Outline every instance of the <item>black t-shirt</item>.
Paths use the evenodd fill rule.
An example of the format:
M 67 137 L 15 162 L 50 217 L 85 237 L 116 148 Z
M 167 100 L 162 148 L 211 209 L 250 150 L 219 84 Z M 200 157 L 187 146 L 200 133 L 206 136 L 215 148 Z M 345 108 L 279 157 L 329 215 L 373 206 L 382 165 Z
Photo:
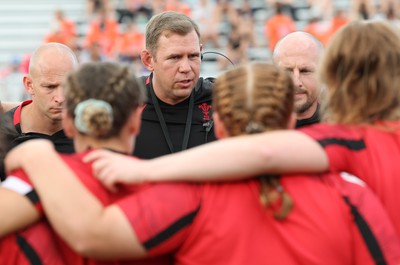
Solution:
M 11 144 L 12 148 L 13 147 L 25 141 L 32 139 L 47 139 L 53 142 L 57 151 L 61 153 L 74 153 L 74 148 L 72 139 L 68 138 L 65 134 L 63 130 L 61 130 L 51 135 L 44 134 L 35 132 L 31 132 L 23 133 L 21 130 L 20 122 L 21 118 L 21 110 L 23 106 L 31 103 L 31 101 L 29 100 L 24 102 L 20 105 L 6 112 L 6 115 L 8 115 L 12 121 L 16 131 L 18 135 Z
M 310 118 L 301 120 L 297 120 L 296 125 L 296 127 L 297 129 L 302 127 L 311 125 L 320 122 L 320 106 L 318 105 L 316 110 L 315 112 Z
M 157 115 L 151 96 L 152 82 L 151 77 L 140 78 L 145 82 L 148 98 L 142 113 L 142 121 L 140 133 L 136 139 L 135 148 L 133 154 L 138 157 L 148 159 L 157 157 L 171 153 L 166 137 L 163 132 L 159 118 Z M 206 79 L 200 78 L 193 92 L 194 100 L 190 132 L 187 149 L 193 147 L 212 141 L 216 139 L 213 128 L 212 117 L 212 106 L 211 108 L 213 79 L 209 78 Z M 174 152 L 182 151 L 182 147 L 189 108 L 190 98 L 175 105 L 170 105 L 162 101 L 157 98 L 159 106 L 166 124 Z
M 11 131 L 7 132 L 8 145 L 5 149 L 9 150 L 21 143 L 33 139 L 47 139 L 51 141 L 54 145 L 57 152 L 64 153 L 73 153 L 74 151 L 73 141 L 65 135 L 64 131 L 61 130 L 52 135 L 45 134 L 33 132 L 23 133 L 21 130 L 20 122 L 21 118 L 21 110 L 23 106 L 31 103 L 31 100 L 29 100 L 24 102 L 20 105 L 12 109 L 5 113 L 7 117 L 7 122 L 10 122 L 15 131 Z M 5 176 L 4 167 L 3 161 L 1 161 L 0 170 L 0 179 L 4 180 Z

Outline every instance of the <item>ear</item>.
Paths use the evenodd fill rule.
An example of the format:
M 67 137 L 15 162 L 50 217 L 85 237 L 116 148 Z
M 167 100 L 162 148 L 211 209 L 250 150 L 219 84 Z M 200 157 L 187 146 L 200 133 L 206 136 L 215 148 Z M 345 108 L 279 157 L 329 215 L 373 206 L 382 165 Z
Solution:
M 292 112 L 292 113 L 288 121 L 288 129 L 294 129 L 296 126 L 297 120 L 297 116 L 295 112 Z
M 25 89 L 30 95 L 34 95 L 33 84 L 33 83 L 32 79 L 30 75 L 25 75 L 23 78 L 23 82 Z
M 62 123 L 64 132 L 67 137 L 72 138 L 74 137 L 76 133 L 76 129 L 74 124 L 74 120 L 68 115 L 66 110 L 64 109 L 63 108 L 62 115 Z
M 151 72 L 154 70 L 153 63 L 153 57 L 151 53 L 146 49 L 141 52 L 141 60 L 143 64 L 146 68 L 148 70 Z
M 217 112 L 214 112 L 213 115 L 214 126 L 214 130 L 216 138 L 221 139 L 229 137 L 229 135 L 226 129 L 224 124 L 221 120 Z

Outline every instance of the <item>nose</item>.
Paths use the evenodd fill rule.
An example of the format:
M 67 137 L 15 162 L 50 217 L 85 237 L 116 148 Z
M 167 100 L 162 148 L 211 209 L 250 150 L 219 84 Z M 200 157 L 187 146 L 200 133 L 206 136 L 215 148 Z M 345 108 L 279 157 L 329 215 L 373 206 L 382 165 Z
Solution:
M 63 103 L 65 101 L 65 97 L 63 91 L 64 90 L 60 87 L 58 87 L 56 93 L 55 97 L 55 101 L 58 103 Z
M 180 63 L 179 67 L 179 71 L 182 72 L 189 72 L 191 69 L 190 60 L 187 58 L 183 58 Z
M 293 81 L 295 86 L 297 87 L 301 87 L 302 85 L 301 77 L 300 75 L 300 71 L 297 69 L 293 69 L 292 76 Z

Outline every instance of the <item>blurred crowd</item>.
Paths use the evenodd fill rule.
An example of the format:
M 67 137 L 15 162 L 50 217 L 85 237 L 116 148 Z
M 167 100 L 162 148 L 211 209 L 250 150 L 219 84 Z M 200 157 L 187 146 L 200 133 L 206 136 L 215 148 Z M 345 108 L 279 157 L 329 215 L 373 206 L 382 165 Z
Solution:
M 202 42 L 204 49 L 216 50 L 224 54 L 235 64 L 245 63 L 250 60 L 249 55 L 249 48 L 263 48 L 272 51 L 277 41 L 287 34 L 297 30 L 303 30 L 317 37 L 323 44 L 327 44 L 333 34 L 342 26 L 353 20 L 388 20 L 396 27 L 400 27 L 399 12 L 399 1 L 389 0 L 348 0 L 347 6 L 336 6 L 339 1 L 325 0 L 307 0 L 307 5 L 300 8 L 295 0 L 265 0 L 261 2 L 246 0 L 90 0 L 86 0 L 85 21 L 72 21 L 63 10 L 55 10 L 48 32 L 43 38 L 43 42 L 57 42 L 65 44 L 76 52 L 80 62 L 113 61 L 119 61 L 131 64 L 138 73 L 145 72 L 140 60 L 140 53 L 145 44 L 144 26 L 153 15 L 166 10 L 172 10 L 184 13 L 198 23 L 202 36 Z M 21 76 L 28 71 L 29 55 L 22 57 L 13 56 L 8 66 L 0 71 L 0 98 L 4 101 L 20 101 L 27 98 L 21 81 Z M 222 70 L 229 66 L 230 62 L 221 56 L 217 56 L 218 67 Z M 258 34 L 261 27 L 263 35 Z

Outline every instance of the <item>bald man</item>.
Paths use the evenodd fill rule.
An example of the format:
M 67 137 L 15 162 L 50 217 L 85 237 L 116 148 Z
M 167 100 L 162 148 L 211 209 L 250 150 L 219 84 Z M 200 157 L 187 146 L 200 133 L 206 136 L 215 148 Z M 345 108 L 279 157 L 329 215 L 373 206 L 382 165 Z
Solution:
M 74 152 L 72 141 L 66 137 L 62 129 L 62 110 L 64 97 L 61 84 L 68 73 L 75 68 L 78 64 L 77 58 L 71 49 L 64 45 L 57 43 L 46 43 L 35 50 L 31 57 L 29 67 L 29 73 L 23 77 L 23 83 L 27 92 L 31 95 L 31 99 L 23 102 L 5 113 L 11 117 L 14 126 L 19 136 L 10 144 L 13 146 L 23 141 L 35 138 L 46 138 L 52 141 L 59 152 L 70 153 Z
M 297 122 L 296 127 L 298 128 L 319 122 L 319 98 L 321 91 L 321 87 L 318 81 L 317 74 L 317 69 L 319 60 L 323 52 L 323 46 L 321 42 L 309 33 L 298 31 L 287 35 L 279 41 L 275 47 L 273 54 L 273 60 L 275 64 L 287 70 L 292 76 L 295 86 L 295 111 L 297 114 Z

